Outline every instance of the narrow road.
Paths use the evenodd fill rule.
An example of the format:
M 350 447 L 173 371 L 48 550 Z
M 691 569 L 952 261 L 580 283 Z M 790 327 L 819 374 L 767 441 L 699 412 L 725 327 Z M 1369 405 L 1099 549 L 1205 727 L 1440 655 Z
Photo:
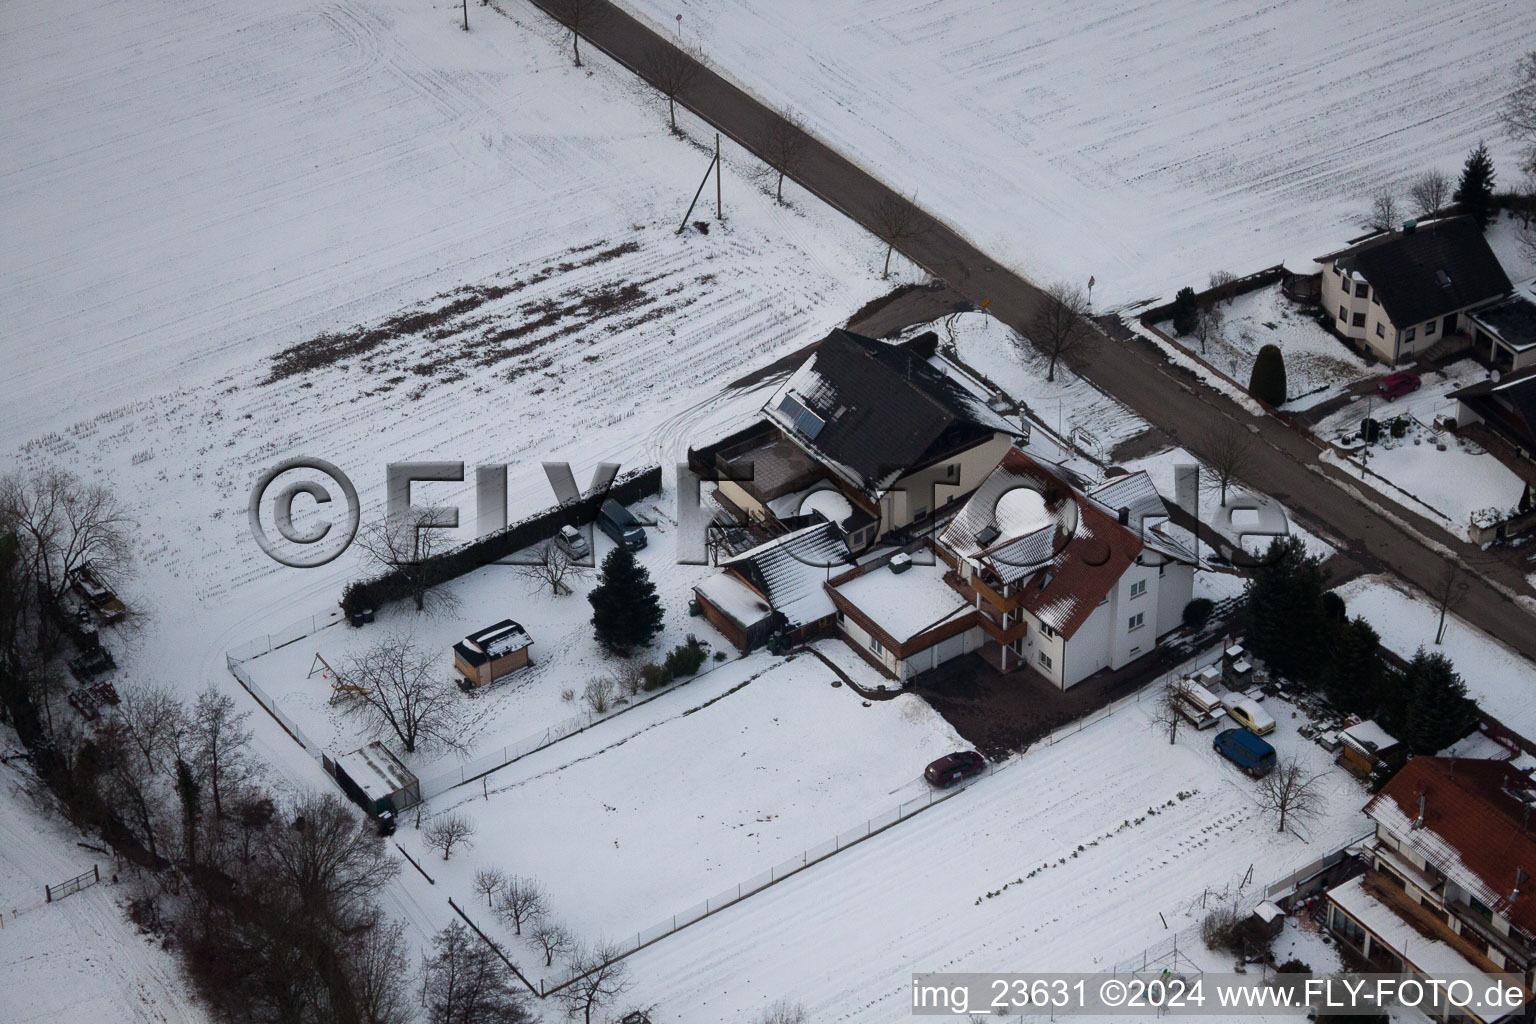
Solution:
M 1438 525 L 1394 503 L 1320 460 L 1311 443 L 1270 416 L 1255 418 L 1231 400 L 1170 364 L 1156 347 L 1115 322 L 1099 324 L 1091 342 L 1072 352 L 1070 366 L 1160 430 L 1170 441 L 1200 456 L 1208 446 L 1204 440 L 1235 423 L 1257 425 L 1260 441 L 1246 482 L 1280 501 L 1301 518 L 1342 543 L 1348 559 L 1370 571 L 1391 571 L 1431 594 L 1444 574 L 1447 554 L 1457 558 L 1470 570 L 1468 588 L 1456 607 L 1457 614 L 1531 658 L 1536 658 L 1536 618 L 1513 599 L 1518 595 L 1531 602 L 1533 588 L 1516 568 L 1454 537 Z M 994 262 L 949 225 L 920 210 L 917 232 L 900 247 L 905 256 L 977 306 L 986 301 L 991 314 L 1023 334 L 1042 297 L 1038 287 Z M 878 236 L 876 208 L 902 198 L 868 172 L 811 135 L 792 178 L 804 188 Z M 760 152 L 779 114 L 707 68 L 677 101 L 751 152 Z M 674 44 L 608 0 L 595 0 L 598 15 L 587 19 L 582 38 L 647 80 L 651 55 Z M 565 5 L 559 0 L 527 0 L 552 16 Z

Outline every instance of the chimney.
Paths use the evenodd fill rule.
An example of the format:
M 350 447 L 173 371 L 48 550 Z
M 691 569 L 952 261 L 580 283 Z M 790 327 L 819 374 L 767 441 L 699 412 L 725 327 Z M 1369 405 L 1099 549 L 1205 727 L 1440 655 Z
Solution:
M 1127 507 L 1121 507 L 1118 511 L 1118 520 L 1121 525 L 1129 525 L 1130 509 Z
M 1418 829 L 1423 828 L 1425 821 L 1426 799 L 1426 793 L 1421 790 L 1418 796 L 1418 815 L 1411 828 Z

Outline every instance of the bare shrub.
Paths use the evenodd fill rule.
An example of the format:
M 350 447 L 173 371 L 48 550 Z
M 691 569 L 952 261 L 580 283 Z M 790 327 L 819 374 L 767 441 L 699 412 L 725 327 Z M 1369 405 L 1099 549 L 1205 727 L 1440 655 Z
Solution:
M 424 834 L 424 844 L 430 848 L 440 850 L 445 861 L 449 859 L 454 848 L 471 848 L 477 828 L 471 819 L 457 812 L 448 812 L 434 817 L 430 825 Z

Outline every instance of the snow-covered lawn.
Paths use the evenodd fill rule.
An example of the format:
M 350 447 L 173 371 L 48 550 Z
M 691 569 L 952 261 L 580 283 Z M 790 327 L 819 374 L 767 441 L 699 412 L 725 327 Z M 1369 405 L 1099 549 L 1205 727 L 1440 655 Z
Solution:
M 1050 361 L 1010 328 L 985 312 L 962 313 L 909 331 L 936 330 L 942 344 L 953 345 L 958 357 L 1026 408 L 1052 431 L 1099 459 L 1106 460 L 1117 445 L 1147 429 L 1146 422 L 1063 364 L 1058 362 L 1054 381 L 1046 381 Z
M 1411 659 L 1419 647 L 1443 653 L 1451 659 L 1473 698 L 1487 712 L 1524 737 L 1536 736 L 1536 665 L 1451 613 L 1442 645 L 1433 645 L 1440 614 L 1435 601 L 1388 576 L 1369 576 L 1348 582 L 1335 591 L 1346 603 L 1350 616 L 1364 615 L 1380 635 L 1383 645 L 1405 659 Z
M 1357 781 L 1332 765 L 1325 751 L 1299 736 L 1288 706 L 1274 698 L 1266 704 L 1280 724 L 1271 739 L 1283 756 L 1294 753 L 1314 770 L 1326 770 L 1326 809 L 1303 838 L 1275 832 L 1274 822 L 1254 805 L 1255 784 L 1211 750 L 1212 731 L 1182 730 L 1175 746 L 1152 730 L 1145 706 L 1134 704 L 973 784 L 967 791 L 866 842 L 636 954 L 629 962 L 637 982 L 633 998 L 658 1005 L 687 1024 L 746 1019 L 777 998 L 803 1001 L 812 1019 L 884 1022 L 908 1011 L 910 974 L 927 971 L 1102 971 L 1179 931 L 1182 949 L 1208 970 L 1224 970 L 1224 957 L 1205 952 L 1191 932 L 1199 924 L 1202 892 L 1237 884 L 1251 868 L 1255 889 L 1368 830 L 1359 810 L 1368 796 Z
M 603 734 L 542 751 L 490 778 L 488 799 L 477 784 L 431 801 L 433 813 L 456 808 L 476 821 L 475 848 L 448 861 L 425 849 L 408 823 L 396 837 L 437 879 L 441 891 L 468 895 L 474 869 L 491 864 L 541 881 L 549 892 L 552 914 L 585 940 L 629 936 L 928 790 L 920 774 L 928 761 L 966 745 L 918 696 L 903 695 L 888 701 L 864 702 L 816 658 L 805 655 L 786 661 L 758 653 L 709 677 L 734 676 L 717 700 L 642 728 L 613 720 Z
M 0 1019 L 24 1024 L 79 1024 L 86 1021 L 120 1024 L 202 1024 L 209 1019 L 182 979 L 180 966 L 153 935 L 142 934 L 126 917 L 123 903 L 134 889 L 128 877 L 113 885 L 114 858 L 76 845 L 82 836 L 62 823 L 56 811 L 40 808 L 23 788 L 30 781 L 16 768 L 0 764 L 0 912 L 4 918 L 0 939 Z M 93 869 L 99 866 L 103 882 L 46 904 L 45 888 Z M 13 753 L 20 745 L 10 727 L 0 727 L 0 748 Z
M 1420 390 L 1387 403 L 1378 397 L 1358 398 L 1317 425 L 1317 433 L 1326 440 L 1342 442 L 1354 453 L 1347 458 L 1330 448 L 1321 457 L 1360 477 L 1360 426 L 1367 413 L 1383 424 L 1380 440 L 1370 448 L 1363 481 L 1417 512 L 1436 512 L 1457 535 L 1467 537 L 1471 514 L 1490 507 L 1504 511 L 1517 505 L 1525 485 L 1520 478 L 1476 444 L 1434 428 L 1436 416 L 1455 416 L 1456 402 L 1446 395 L 1486 377 L 1486 370 L 1466 358 L 1451 365 L 1445 372 L 1425 373 Z M 1398 416 L 1407 420 L 1407 432 L 1403 438 L 1393 438 L 1387 425 Z M 1403 491 L 1417 501 L 1406 500 Z
M 1478 0 L 1460 5 L 1449 22 L 1443 4 L 1302 0 L 1261 6 L 1185 0 L 1129 5 L 1120 0 L 1057 0 L 1008 4 L 987 0 L 880 0 L 833 6 L 821 0 L 624 0 L 669 34 L 677 29 L 738 80 L 773 104 L 791 106 L 838 147 L 957 226 L 989 254 L 1040 281 L 1098 279 L 1093 298 L 1103 308 L 1202 287 L 1213 270 L 1244 272 L 1328 251 L 1354 236 L 1375 188 L 1392 184 L 1401 196 L 1409 179 L 1431 166 L 1455 173 L 1472 147 L 1486 137 L 1499 168 L 1515 168 L 1514 144 L 1502 137 L 1494 118 L 1517 56 L 1536 45 L 1536 10 L 1525 0 Z
M 1242 295 L 1219 307 L 1224 317 L 1219 336 L 1208 339 L 1201 358 L 1242 384 L 1248 383 L 1257 353 L 1265 344 L 1276 344 L 1283 353 L 1289 399 L 1286 407 L 1300 410 L 1318 402 L 1333 390 L 1364 378 L 1390 372 L 1382 365 L 1372 367 L 1317 323 L 1309 312 L 1287 299 L 1276 285 Z M 1193 352 L 1201 352 L 1201 342 L 1192 335 L 1178 340 Z M 1172 322 L 1159 323 L 1158 328 L 1173 337 Z

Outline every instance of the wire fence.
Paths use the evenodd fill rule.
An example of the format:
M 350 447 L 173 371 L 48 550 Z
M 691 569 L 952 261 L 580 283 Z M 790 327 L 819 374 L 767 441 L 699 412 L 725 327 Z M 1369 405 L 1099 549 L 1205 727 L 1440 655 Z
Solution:
M 319 760 L 324 758 L 323 748 L 309 738 L 292 718 L 280 709 L 275 701 L 256 682 L 243 664 L 345 620 L 340 608 L 331 611 L 302 618 L 275 632 L 255 638 L 226 653 L 226 665 L 230 673 L 270 716 L 312 757 Z
M 694 675 L 683 677 L 652 693 L 632 698 L 628 702 L 601 713 L 584 712 L 552 725 L 517 742 L 481 756 L 461 766 L 420 782 L 422 800 L 428 800 L 458 786 L 485 776 L 535 752 L 578 734 L 595 725 L 647 704 L 731 662 L 706 661 Z

